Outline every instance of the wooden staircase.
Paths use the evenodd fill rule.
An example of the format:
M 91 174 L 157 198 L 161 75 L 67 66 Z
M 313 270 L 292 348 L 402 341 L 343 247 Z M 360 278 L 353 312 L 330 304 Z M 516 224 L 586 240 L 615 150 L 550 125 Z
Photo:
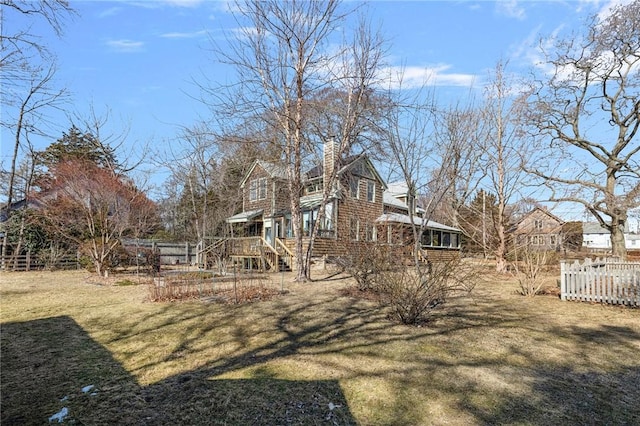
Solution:
M 274 272 L 292 271 L 293 255 L 285 244 L 280 239 L 276 238 L 275 241 L 275 247 L 269 244 L 266 240 L 262 239 L 262 251 L 264 259 L 270 270 Z
M 224 238 L 216 241 L 205 247 L 202 241 L 198 244 L 197 257 L 197 262 L 199 267 L 207 270 L 214 269 L 214 262 L 219 264 L 229 257 L 229 253 L 228 238 Z
M 293 269 L 294 258 L 293 254 L 283 241 L 277 238 L 274 241 L 274 245 L 269 244 L 263 237 L 242 237 L 240 238 L 230 238 L 218 241 L 204 249 L 199 251 L 199 262 L 203 268 L 207 269 L 213 266 L 213 263 L 208 261 L 211 258 L 221 264 L 221 259 L 230 260 L 232 264 L 239 265 L 243 269 L 258 269 L 264 271 L 278 272 L 289 271 Z

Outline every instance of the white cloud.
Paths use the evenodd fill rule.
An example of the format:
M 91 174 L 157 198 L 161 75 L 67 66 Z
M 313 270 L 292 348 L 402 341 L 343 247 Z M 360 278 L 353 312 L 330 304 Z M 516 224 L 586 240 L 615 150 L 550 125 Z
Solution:
M 526 17 L 526 13 L 524 8 L 519 4 L 518 0 L 507 0 L 505 1 L 496 1 L 496 7 L 498 12 L 508 17 L 514 18 L 520 20 L 524 20 Z
M 172 6 L 181 7 L 195 7 L 201 4 L 203 0 L 164 0 L 164 2 Z
M 476 76 L 471 74 L 453 73 L 445 72 L 452 67 L 443 63 L 435 66 L 425 67 L 412 66 L 408 67 L 389 67 L 381 71 L 381 78 L 393 89 L 413 89 L 428 86 L 443 86 L 472 87 L 476 81 Z
M 144 46 L 144 42 L 140 41 L 135 41 L 124 39 L 118 40 L 110 40 L 106 42 L 106 45 L 115 51 L 120 52 L 126 53 L 137 52 L 142 50 Z
M 601 20 L 603 20 L 609 17 L 611 13 L 616 7 L 625 5 L 630 4 L 633 0 L 609 0 L 601 7 L 597 17 Z
M 160 37 L 165 38 L 182 39 L 191 38 L 195 38 L 203 36 L 207 36 L 208 32 L 207 30 L 198 30 L 200 31 L 186 32 L 172 32 L 161 34 Z
M 174 7 L 189 8 L 193 8 L 198 6 L 203 3 L 204 0 L 147 0 L 145 1 L 137 0 L 124 1 L 130 5 L 150 9 L 154 9 L 166 6 Z
M 97 15 L 99 18 L 103 18 L 113 16 L 118 14 L 122 9 L 121 7 L 117 6 L 103 10 Z

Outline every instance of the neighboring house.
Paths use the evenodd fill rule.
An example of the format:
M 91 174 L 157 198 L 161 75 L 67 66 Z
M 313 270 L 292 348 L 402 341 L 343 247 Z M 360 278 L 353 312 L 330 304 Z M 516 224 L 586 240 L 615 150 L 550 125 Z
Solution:
M 585 222 L 583 225 L 583 247 L 593 251 L 604 250 L 602 251 L 611 250 L 611 236 L 609 231 L 596 222 Z M 634 250 L 640 249 L 640 235 L 636 234 L 630 233 L 628 223 L 625 226 L 624 236 L 625 238 L 625 245 L 627 249 Z
M 544 250 L 558 250 L 563 247 L 563 227 L 565 222 L 556 216 L 549 212 L 546 208 L 536 207 L 530 212 L 523 216 L 515 225 L 512 232 L 517 246 L 521 247 L 526 246 L 537 249 Z
M 319 227 L 313 247 L 312 257 L 332 257 L 346 254 L 356 244 L 384 244 L 396 247 L 405 254 L 413 248 L 410 227 L 407 186 L 399 183 L 387 186 L 366 154 L 341 159 L 336 157 L 333 144 L 329 143 L 324 146 L 323 162 L 304 173 L 304 188 L 300 201 L 304 248 L 308 246 L 312 228 L 319 216 Z M 294 265 L 292 260 L 294 243 L 288 186 L 284 167 L 260 160 L 256 160 L 241 183 L 243 195 L 242 212 L 228 218 L 227 222 L 232 225 L 232 236 L 228 250 L 230 257 L 243 261 L 247 265 L 271 268 L 277 270 Z M 423 250 L 432 251 L 437 258 L 459 256 L 461 230 L 429 221 L 421 238 Z M 329 192 L 327 202 L 322 208 L 325 182 L 330 181 L 326 173 L 337 168 L 337 177 L 335 185 Z M 421 209 L 416 209 L 415 223 L 421 223 Z
M 9 219 L 11 212 L 23 210 L 30 208 L 39 208 L 41 204 L 34 200 L 21 199 L 17 201 L 12 202 L 10 206 L 5 203 L 0 206 L 0 238 L 4 237 L 5 228 L 5 224 Z

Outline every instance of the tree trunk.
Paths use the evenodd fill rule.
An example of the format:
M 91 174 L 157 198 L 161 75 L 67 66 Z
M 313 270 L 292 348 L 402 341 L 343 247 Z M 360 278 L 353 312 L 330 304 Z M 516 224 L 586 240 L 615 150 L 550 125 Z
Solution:
M 626 248 L 624 232 L 625 222 L 621 220 L 616 220 L 619 218 L 615 217 L 613 219 L 612 217 L 613 225 L 611 228 L 611 232 L 610 236 L 612 249 L 612 255 L 619 257 L 623 261 L 627 261 L 627 252 Z

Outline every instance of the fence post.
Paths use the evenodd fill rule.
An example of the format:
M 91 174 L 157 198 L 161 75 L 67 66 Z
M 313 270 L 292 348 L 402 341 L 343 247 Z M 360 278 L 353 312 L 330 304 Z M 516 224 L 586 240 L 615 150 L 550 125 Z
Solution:
M 566 299 L 567 301 L 566 292 L 567 288 L 566 269 L 566 260 L 561 260 L 560 266 L 561 266 L 561 300 L 565 301 Z

